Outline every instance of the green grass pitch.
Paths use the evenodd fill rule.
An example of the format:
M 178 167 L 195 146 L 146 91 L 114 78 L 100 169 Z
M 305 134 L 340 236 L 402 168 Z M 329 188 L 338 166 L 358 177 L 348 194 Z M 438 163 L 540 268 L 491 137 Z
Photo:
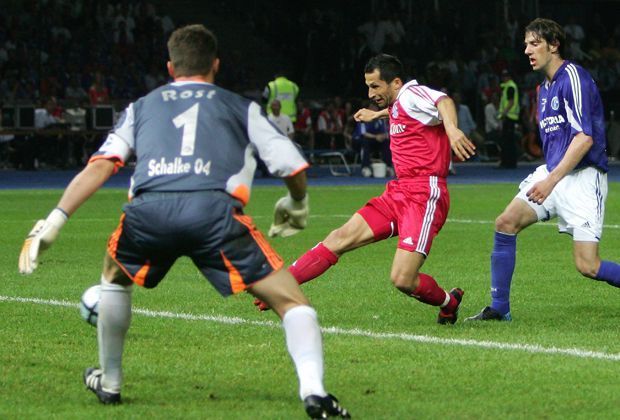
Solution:
M 581 277 L 574 268 L 570 237 L 558 234 L 554 222 L 531 227 L 519 236 L 516 271 L 512 290 L 513 323 L 437 325 L 435 309 L 404 296 L 393 287 L 388 277 L 396 243 L 394 239 L 360 249 L 342 257 L 338 265 L 303 288 L 318 311 L 324 334 L 326 385 L 358 419 L 618 418 L 620 414 L 620 290 Z M 274 313 L 259 313 L 246 293 L 223 300 L 187 259 L 180 260 L 156 290 L 135 289 L 133 320 L 125 350 L 123 406 L 103 407 L 81 382 L 83 368 L 97 364 L 96 331 L 80 318 L 76 304 L 85 288 L 98 282 L 107 238 L 116 226 L 126 195 L 125 190 L 102 189 L 73 216 L 32 277 L 17 274 L 17 259 L 21 243 L 36 219 L 44 217 L 60 198 L 61 190 L 0 191 L 3 211 L 0 264 L 0 419 L 44 418 L 287 419 L 306 417 L 298 397 L 294 368 L 285 349 L 282 330 Z M 489 301 L 489 259 L 493 235 L 493 220 L 516 193 L 516 184 L 452 185 L 450 217 L 434 244 L 423 271 L 433 275 L 446 290 L 459 285 L 465 292 L 460 319 L 478 312 Z M 380 186 L 352 187 L 315 187 L 310 190 L 311 216 L 308 229 L 293 237 L 271 241 L 288 264 L 341 224 L 369 198 L 383 190 Z M 610 184 L 601 257 L 620 262 L 620 185 Z M 285 188 L 256 187 L 248 210 L 263 233 L 268 229 L 274 202 L 285 192 Z

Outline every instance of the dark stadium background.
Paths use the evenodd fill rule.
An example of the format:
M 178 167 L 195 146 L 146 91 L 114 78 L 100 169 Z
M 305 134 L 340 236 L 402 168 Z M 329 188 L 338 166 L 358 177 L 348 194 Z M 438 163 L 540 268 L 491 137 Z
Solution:
M 75 78 L 87 93 L 96 72 L 100 72 L 109 91 L 109 101 L 119 112 L 130 101 L 167 81 L 165 40 L 173 28 L 190 23 L 203 23 L 219 37 L 222 66 L 217 81 L 221 86 L 258 100 L 266 83 L 280 70 L 300 85 L 302 99 L 311 100 L 316 114 L 325 101 L 338 96 L 357 105 L 367 96 L 363 80 L 363 64 L 374 51 L 363 47 L 367 40 L 359 31 L 365 25 L 385 21 L 402 25 L 404 32 L 397 43 L 388 36 L 380 51 L 397 54 L 404 62 L 409 76 L 434 88 L 461 92 L 480 127 L 483 123 L 483 88 L 490 78 L 497 78 L 503 68 L 510 69 L 524 94 L 530 93 L 541 77 L 531 73 L 523 52 L 523 27 L 536 16 L 553 18 L 564 25 L 574 22 L 583 28 L 585 35 L 579 46 L 584 55 L 576 60 L 591 72 L 599 85 L 607 112 L 620 108 L 620 1 L 471 0 L 461 1 L 434 0 L 286 1 L 253 2 L 236 0 L 218 1 L 163 1 L 31 0 L 17 1 L 1 0 L 0 5 L 0 101 L 3 107 L 24 104 L 40 107 L 51 96 L 57 98 L 59 110 L 77 105 L 64 94 L 71 79 Z M 119 25 L 129 14 L 133 19 L 132 40 L 127 39 Z M 16 164 L 1 150 L 3 167 L 11 167 Z

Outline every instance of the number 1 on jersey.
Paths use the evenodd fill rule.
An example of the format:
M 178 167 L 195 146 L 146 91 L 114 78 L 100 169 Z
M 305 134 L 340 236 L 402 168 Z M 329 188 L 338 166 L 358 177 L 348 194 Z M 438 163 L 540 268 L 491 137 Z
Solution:
M 191 156 L 194 154 L 194 150 L 196 138 L 197 125 L 197 121 L 199 110 L 199 103 L 196 103 L 188 109 L 174 118 L 173 121 L 177 129 L 183 127 L 182 143 L 181 148 L 181 156 Z

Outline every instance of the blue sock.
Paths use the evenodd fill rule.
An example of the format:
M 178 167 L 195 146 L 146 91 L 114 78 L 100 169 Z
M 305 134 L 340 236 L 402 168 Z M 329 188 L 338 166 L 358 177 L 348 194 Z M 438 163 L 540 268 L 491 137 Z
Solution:
M 620 287 L 620 264 L 615 263 L 610 261 L 601 261 L 600 267 L 596 277 L 597 280 L 604 280 L 609 284 L 616 287 Z
M 509 299 L 510 291 L 510 287 L 515 266 L 516 256 L 516 235 L 510 235 L 499 232 L 495 232 L 493 253 L 491 255 L 491 296 L 492 298 L 491 307 L 503 315 L 510 312 L 510 304 Z

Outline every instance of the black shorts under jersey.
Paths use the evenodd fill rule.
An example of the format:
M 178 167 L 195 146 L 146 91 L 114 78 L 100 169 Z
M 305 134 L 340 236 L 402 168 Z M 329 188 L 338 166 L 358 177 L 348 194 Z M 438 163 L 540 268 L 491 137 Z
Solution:
M 283 261 L 255 226 L 251 218 L 243 213 L 241 203 L 223 191 L 212 190 L 191 192 L 157 192 L 143 193 L 124 206 L 119 225 L 108 240 L 108 253 L 135 283 L 146 288 L 153 288 L 159 283 L 180 256 L 188 256 L 207 279 L 224 296 L 243 291 L 250 285 L 282 267 Z

